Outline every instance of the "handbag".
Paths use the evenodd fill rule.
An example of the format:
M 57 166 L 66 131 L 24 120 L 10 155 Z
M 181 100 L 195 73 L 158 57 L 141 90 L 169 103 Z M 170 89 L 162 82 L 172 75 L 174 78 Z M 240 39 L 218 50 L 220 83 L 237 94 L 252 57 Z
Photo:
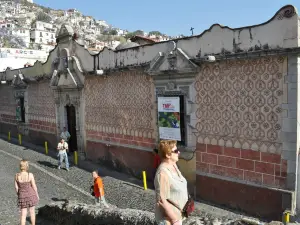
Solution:
M 182 210 L 177 204 L 176 204 L 172 201 L 168 199 L 167 200 L 167 201 L 178 209 L 179 209 L 183 217 L 184 217 L 188 218 L 195 209 L 194 201 L 190 195 L 188 195 L 188 199 L 186 203 L 183 208 Z
M 185 205 L 182 211 L 183 214 L 186 218 L 191 215 L 194 210 L 195 210 L 195 206 L 194 201 L 190 195 L 188 196 L 188 200 Z

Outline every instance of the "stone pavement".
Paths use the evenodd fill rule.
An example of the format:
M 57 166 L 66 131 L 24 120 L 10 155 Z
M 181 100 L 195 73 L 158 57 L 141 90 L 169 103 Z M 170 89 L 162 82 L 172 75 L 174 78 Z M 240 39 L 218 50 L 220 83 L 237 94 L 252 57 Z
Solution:
M 8 155 L 4 154 L 0 151 L 0 194 L 1 198 L 0 211 L 0 225 L 13 224 L 19 224 L 19 210 L 17 207 L 17 196 L 14 187 L 14 175 L 18 172 L 19 164 L 19 160 Z M 44 174 L 45 173 L 31 166 L 30 170 L 35 176 L 36 181 L 39 189 L 40 198 L 39 206 L 44 205 L 56 199 L 69 199 L 80 200 L 84 202 L 89 203 L 91 199 L 87 199 L 85 195 L 73 189 L 61 182 L 54 178 Z M 42 220 L 38 220 L 37 224 L 44 225 L 48 225 L 52 224 Z
M 121 208 L 128 208 L 144 210 L 154 212 L 154 191 L 149 188 L 146 192 L 142 187 L 142 182 L 125 174 L 119 173 L 89 162 L 80 164 L 86 168 L 82 169 L 71 165 L 70 171 L 63 170 L 57 170 L 57 161 L 55 157 L 55 152 L 50 153 L 53 157 L 46 155 L 38 151 L 44 151 L 40 147 L 29 144 L 28 148 L 11 143 L 4 140 L 0 139 L 0 164 L 1 171 L 0 176 L 7 181 L 0 184 L 8 187 L 0 187 L 1 193 L 5 196 L 3 200 L 8 207 L 4 206 L 6 211 L 6 215 L 12 215 L 11 220 L 17 213 L 15 204 L 16 198 L 13 188 L 13 176 L 18 170 L 18 158 L 24 158 L 30 161 L 30 171 L 36 174 L 37 185 L 40 191 L 41 202 L 40 203 L 41 206 L 47 202 L 62 198 L 63 199 L 77 200 L 86 203 L 92 203 L 92 198 L 89 193 L 89 189 L 92 184 L 92 178 L 90 172 L 94 169 L 99 169 L 100 174 L 103 178 L 107 201 Z M 222 222 L 226 222 L 240 219 L 243 215 L 212 206 L 207 204 L 197 203 L 195 215 L 202 217 L 205 220 L 212 220 L 219 218 Z M 9 206 L 15 208 L 13 216 L 8 209 Z M 5 219 L 0 215 L 0 225 L 6 224 L 1 220 Z

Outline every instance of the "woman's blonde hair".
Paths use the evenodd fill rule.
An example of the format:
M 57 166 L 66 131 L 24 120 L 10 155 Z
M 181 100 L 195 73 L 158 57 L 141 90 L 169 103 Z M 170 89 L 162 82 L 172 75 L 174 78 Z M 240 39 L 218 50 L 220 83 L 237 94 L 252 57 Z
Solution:
M 158 147 L 158 152 L 161 158 L 164 159 L 166 158 L 166 156 L 171 154 L 172 153 L 172 149 L 177 145 L 177 141 L 175 140 L 161 140 Z
M 20 163 L 20 170 L 23 171 L 28 171 L 29 167 L 29 165 L 28 161 L 24 160 L 21 160 Z

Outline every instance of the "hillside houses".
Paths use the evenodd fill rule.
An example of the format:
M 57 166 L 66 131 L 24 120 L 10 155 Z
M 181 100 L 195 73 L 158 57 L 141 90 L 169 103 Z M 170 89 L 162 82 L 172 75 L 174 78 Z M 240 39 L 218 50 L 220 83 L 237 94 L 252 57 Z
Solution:
M 24 47 L 48 52 L 52 50 L 56 44 L 56 33 L 60 28 L 63 23 L 70 25 L 87 48 L 99 51 L 105 46 L 112 49 L 122 42 L 131 41 L 125 36 L 129 33 L 127 30 L 111 26 L 104 20 L 97 20 L 90 16 L 83 15 L 78 9 L 55 10 L 34 4 L 29 2 L 21 3 L 6 0 L 8 1 L 1 1 L 0 10 L 0 29 L 6 29 L 8 34 L 21 39 L 25 44 L 14 47 L 22 48 Z M 155 40 L 155 42 L 163 41 L 169 39 L 166 37 L 157 37 L 152 35 L 151 37 L 144 37 Z M 109 38 L 98 38 L 104 35 L 109 35 Z M 10 45 L 8 46 L 1 46 L 4 47 L 11 47 Z M 8 41 L 3 44 L 7 45 Z

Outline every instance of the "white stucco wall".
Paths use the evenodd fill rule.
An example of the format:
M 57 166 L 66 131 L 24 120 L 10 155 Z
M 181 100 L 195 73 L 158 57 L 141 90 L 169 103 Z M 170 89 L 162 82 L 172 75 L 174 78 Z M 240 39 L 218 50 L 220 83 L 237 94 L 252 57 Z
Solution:
M 212 26 L 201 34 L 193 37 L 177 40 L 177 47 L 182 49 L 189 57 L 194 57 L 200 53 L 202 57 L 207 54 L 219 54 L 224 51 L 233 53 L 238 50 L 241 51 L 248 51 L 255 48 L 262 49 L 272 49 L 293 48 L 299 46 L 299 31 L 298 20 L 299 18 L 295 8 L 291 6 L 287 6 L 278 11 L 271 20 L 263 24 L 241 28 L 233 29 L 227 27 L 223 27 L 217 24 Z M 100 63 L 100 69 L 109 69 L 131 65 L 136 65 L 148 62 L 152 60 L 156 56 L 158 52 L 165 52 L 168 50 L 170 42 L 163 42 L 152 45 L 144 46 L 124 50 L 116 51 L 105 49 L 99 53 Z M 289 18 L 283 17 L 284 13 L 291 13 L 291 11 L 296 12 Z M 87 63 L 83 63 L 84 70 L 92 70 Z M 87 60 L 87 55 L 82 52 L 82 56 Z
M 278 49 L 300 47 L 299 30 L 299 18 L 296 9 L 292 6 L 285 6 L 276 13 L 270 20 L 263 24 L 234 29 L 217 25 L 213 25 L 201 34 L 197 36 L 175 40 L 177 44 L 177 48 L 181 48 L 189 57 L 193 58 L 200 54 L 202 56 L 209 54 L 219 54 L 225 51 L 233 53 L 237 51 L 247 51 L 255 49 Z M 171 50 L 171 42 L 166 41 L 154 44 L 116 51 L 105 48 L 99 54 L 99 69 L 111 69 L 146 63 L 150 62 L 159 52 L 166 52 Z M 51 73 L 51 66 L 52 60 L 56 58 L 56 49 L 69 48 L 71 55 L 76 55 L 80 62 L 84 71 L 93 71 L 94 67 L 94 58 L 85 48 L 74 41 L 59 43 L 55 50 L 50 53 L 47 63 L 42 65 L 42 72 Z M 29 69 L 25 69 L 22 73 L 27 74 Z M 32 69 L 37 73 L 36 69 Z

